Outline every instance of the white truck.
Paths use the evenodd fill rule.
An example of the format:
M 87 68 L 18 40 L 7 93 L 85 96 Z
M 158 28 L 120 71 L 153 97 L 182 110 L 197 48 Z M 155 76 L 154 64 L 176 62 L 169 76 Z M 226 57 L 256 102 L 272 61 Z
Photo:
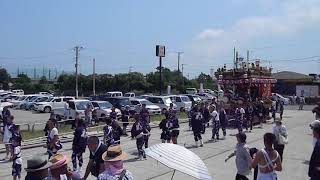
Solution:
M 47 100 L 48 101 L 36 103 L 34 106 L 34 110 L 38 112 L 42 112 L 49 113 L 54 109 L 61 108 L 63 108 L 65 103 L 68 101 L 76 99 L 74 97 L 66 96 L 64 97 L 52 97 Z
M 57 120 L 66 119 L 75 119 L 77 113 L 78 113 L 80 118 L 84 119 L 85 115 L 84 112 L 87 107 L 88 104 L 92 105 L 90 104 L 92 103 L 88 100 L 84 99 L 78 99 L 76 100 L 71 100 L 67 102 L 69 106 L 69 107 L 67 110 L 67 116 L 69 117 L 65 117 L 65 111 L 64 107 L 60 108 L 53 109 L 53 114 L 56 116 Z

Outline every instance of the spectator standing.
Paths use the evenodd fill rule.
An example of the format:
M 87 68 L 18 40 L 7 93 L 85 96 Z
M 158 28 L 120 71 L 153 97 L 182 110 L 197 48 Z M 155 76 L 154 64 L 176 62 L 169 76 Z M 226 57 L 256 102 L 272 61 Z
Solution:
M 4 132 L 4 127 L 6 124 L 8 119 L 11 115 L 11 113 L 8 107 L 9 106 L 4 106 L 6 107 L 3 107 L 2 115 L 3 125 L 3 130 Z
M 10 115 L 10 117 L 8 117 L 6 121 L 6 125 L 4 127 L 3 142 L 5 146 L 6 150 L 6 155 L 5 159 L 8 160 L 10 157 L 10 152 L 12 152 L 11 147 L 11 140 L 13 133 L 13 129 L 15 125 L 13 124 L 14 116 Z
M 120 145 L 116 145 L 118 146 L 113 146 L 109 147 L 107 151 L 103 153 L 102 158 L 104 161 L 105 167 L 104 172 L 99 175 L 98 180 L 133 180 L 133 176 L 131 172 L 128 170 L 124 168 L 124 164 L 123 161 L 127 159 L 128 155 L 128 154 L 121 149 Z
M 83 153 L 85 152 L 87 140 L 87 133 L 85 123 L 84 124 L 83 120 L 79 120 L 77 124 L 76 128 L 74 132 L 74 136 L 72 146 L 72 157 L 73 171 L 77 171 L 77 158 L 79 162 L 79 170 L 80 170 L 83 164 Z
M 237 139 L 237 144 L 234 152 L 228 156 L 227 157 L 225 160 L 226 163 L 227 161 L 227 160 L 234 156 L 236 156 L 236 165 L 237 169 L 236 180 L 250 180 L 246 177 L 250 174 L 251 170 L 251 167 L 252 159 L 250 155 L 250 151 L 248 145 L 246 145 L 246 134 L 241 132 L 236 135 Z
M 264 127 L 263 126 L 262 124 L 263 122 L 264 114 L 264 110 L 263 101 L 259 101 L 257 105 L 256 106 L 256 113 L 258 117 L 259 121 L 260 128 Z
M 85 116 L 85 121 L 87 125 L 91 125 L 92 124 L 91 120 L 92 116 L 92 109 L 90 104 L 87 104 L 87 106 L 84 112 Z
M 47 161 L 45 158 L 38 155 L 34 156 L 31 159 L 27 160 L 27 168 L 25 168 L 25 170 L 27 173 L 25 180 L 44 180 L 48 178 L 48 170 L 52 163 Z
M 288 135 L 286 127 L 283 125 L 282 121 L 278 121 L 280 120 L 276 121 L 276 125 L 273 128 L 273 134 L 275 135 L 276 139 L 274 146 L 274 149 L 279 153 L 281 160 L 282 163 L 283 161 L 283 153 L 285 146 L 286 142 L 287 144 L 287 139 Z
M 284 103 L 283 102 L 279 102 L 279 109 L 280 113 L 279 111 L 280 115 L 280 119 L 281 121 L 283 117 L 284 107 Z
M 319 170 L 320 164 L 320 121 L 318 120 L 314 120 L 310 125 L 311 128 L 313 132 L 314 143 L 314 148 L 310 159 L 309 166 L 308 174 L 310 178 L 310 180 L 318 180 L 320 176 L 320 168 Z
M 130 107 L 131 106 L 127 105 L 125 106 L 125 110 L 122 111 L 122 115 L 123 131 L 123 135 L 127 136 L 127 128 L 130 116 Z
M 249 103 L 246 109 L 246 116 L 247 122 L 251 123 L 250 124 L 250 128 L 249 132 L 251 132 L 253 129 L 254 111 L 254 109 L 252 103 Z
M 211 115 L 213 128 L 212 129 L 212 136 L 211 140 L 214 141 L 220 140 L 219 139 L 219 134 L 220 124 L 219 115 L 217 111 L 216 112 L 216 107 L 215 105 L 211 105 Z
M 226 137 L 226 129 L 228 124 L 228 120 L 226 112 L 224 108 L 222 107 L 220 110 L 219 115 L 220 125 L 223 132 L 223 139 L 227 138 Z
M 313 111 L 311 112 L 315 114 L 315 118 L 316 120 L 320 120 L 320 102 L 317 102 L 317 106 L 312 110 Z
M 303 95 L 302 94 L 299 98 L 299 110 L 303 110 L 303 107 L 305 103 L 305 99 Z
M 238 108 L 238 106 L 235 111 L 235 116 L 236 116 L 235 120 L 237 124 L 238 133 L 242 132 L 243 131 L 243 127 L 244 119 L 245 111 L 242 107 Z M 247 126 L 246 127 L 247 129 Z
M 70 103 L 66 102 L 64 104 L 64 118 L 65 120 L 69 119 L 69 110 L 70 112 L 69 108 L 69 104 Z
M 66 155 L 60 154 L 55 154 L 49 160 L 52 164 L 49 169 L 49 175 L 47 180 L 71 180 L 72 172 L 68 167 L 68 162 L 69 164 L 70 160 Z
M 49 119 L 47 123 L 48 127 L 48 128 L 49 133 L 48 134 L 46 146 L 48 155 L 49 155 L 49 159 L 50 159 L 52 155 L 56 154 L 62 147 L 62 143 L 61 145 L 59 138 L 59 133 L 57 128 L 56 127 L 56 120 L 52 119 Z
M 259 171 L 258 174 L 258 180 L 276 180 L 277 176 L 276 171 L 282 171 L 282 168 L 281 159 L 278 152 L 273 148 L 273 144 L 275 143 L 276 138 L 274 134 L 270 133 L 265 133 L 264 136 L 264 142 L 265 148 L 264 148 L 257 152 L 255 157 L 252 163 L 252 168 L 254 168 L 258 166 Z
M 83 178 L 82 179 L 82 180 L 86 180 L 90 174 L 96 177 L 98 177 L 98 175 L 104 171 L 104 162 L 102 159 L 102 154 L 107 151 L 108 147 L 100 142 L 99 138 L 96 136 L 90 136 L 87 141 L 87 145 L 89 150 L 90 150 L 89 162 L 88 162 L 86 170 Z

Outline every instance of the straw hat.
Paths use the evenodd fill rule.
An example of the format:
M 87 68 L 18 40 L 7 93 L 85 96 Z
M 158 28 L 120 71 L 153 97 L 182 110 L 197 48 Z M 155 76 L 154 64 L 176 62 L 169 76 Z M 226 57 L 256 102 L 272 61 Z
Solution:
M 70 162 L 70 158 L 69 158 L 65 155 L 61 154 L 57 154 L 53 156 L 52 156 L 49 161 L 53 164 L 52 165 L 50 168 L 52 171 L 52 169 L 56 169 L 61 167 L 69 163 Z
M 120 145 L 116 145 L 114 146 L 110 146 L 107 151 L 102 154 L 102 159 L 105 161 L 113 161 L 126 160 L 128 156 L 129 155 L 125 152 L 123 152 Z
M 47 161 L 46 159 L 40 156 L 35 156 L 31 158 L 32 159 L 27 160 L 27 168 L 24 169 L 28 172 L 35 172 L 47 169 L 50 167 L 51 167 L 52 163 Z

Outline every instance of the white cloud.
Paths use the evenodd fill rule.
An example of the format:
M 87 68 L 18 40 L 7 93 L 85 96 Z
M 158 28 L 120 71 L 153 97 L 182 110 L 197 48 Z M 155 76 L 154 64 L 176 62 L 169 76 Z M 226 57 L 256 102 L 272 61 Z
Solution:
M 220 37 L 222 34 L 223 36 L 224 30 L 220 29 L 207 29 L 197 35 L 196 39 L 200 39 L 198 40 L 205 39 L 203 40 L 207 39 L 210 39 Z
M 274 1 L 272 6 L 279 6 L 281 10 L 276 15 L 256 16 L 252 16 L 239 19 L 229 26 L 222 29 L 218 29 L 214 28 L 210 29 L 206 29 L 198 33 L 193 39 L 189 49 L 194 56 L 200 55 L 210 57 L 220 57 L 226 54 L 230 54 L 232 57 L 232 50 L 233 46 L 249 47 L 251 42 L 258 41 L 262 38 L 294 37 L 297 33 L 301 33 L 305 30 L 310 29 L 319 28 L 320 18 L 320 0 L 284 0 L 282 1 Z M 204 59 L 203 62 L 212 63 L 212 60 L 209 61 Z

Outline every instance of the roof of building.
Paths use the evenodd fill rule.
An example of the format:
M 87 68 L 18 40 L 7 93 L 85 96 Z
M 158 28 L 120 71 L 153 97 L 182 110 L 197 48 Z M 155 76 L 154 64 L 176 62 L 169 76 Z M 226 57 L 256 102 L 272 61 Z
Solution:
M 274 74 L 273 72 L 272 77 L 278 80 L 293 80 L 306 79 L 311 80 L 314 78 L 312 77 L 304 74 L 288 71 L 283 71 L 275 73 Z

